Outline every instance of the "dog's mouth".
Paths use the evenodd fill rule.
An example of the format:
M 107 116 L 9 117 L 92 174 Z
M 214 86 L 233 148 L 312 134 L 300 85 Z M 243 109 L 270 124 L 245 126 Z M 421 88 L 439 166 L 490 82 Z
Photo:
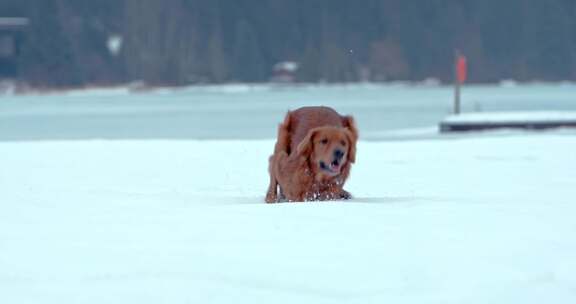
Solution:
M 322 161 L 319 162 L 320 168 L 320 169 L 324 171 L 330 175 L 336 175 L 340 173 L 342 163 L 338 160 L 335 160 L 328 164 L 326 162 Z

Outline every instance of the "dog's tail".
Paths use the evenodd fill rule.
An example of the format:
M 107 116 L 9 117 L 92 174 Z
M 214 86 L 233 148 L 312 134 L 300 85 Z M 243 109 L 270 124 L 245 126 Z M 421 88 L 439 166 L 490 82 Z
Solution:
M 279 152 L 281 151 L 286 152 L 289 156 L 290 152 L 290 148 L 291 142 L 290 142 L 291 116 L 291 112 L 289 111 L 286 115 L 284 122 L 280 124 L 278 128 L 278 132 L 277 141 L 275 147 L 275 152 Z

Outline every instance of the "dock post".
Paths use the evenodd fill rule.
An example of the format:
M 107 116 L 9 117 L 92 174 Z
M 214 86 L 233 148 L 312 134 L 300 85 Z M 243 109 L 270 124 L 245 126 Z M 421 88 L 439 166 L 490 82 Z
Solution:
M 457 49 L 455 53 L 454 70 L 455 85 L 454 96 L 454 114 L 457 115 L 461 113 L 461 88 L 462 84 L 466 81 L 467 75 L 467 66 L 466 57 Z

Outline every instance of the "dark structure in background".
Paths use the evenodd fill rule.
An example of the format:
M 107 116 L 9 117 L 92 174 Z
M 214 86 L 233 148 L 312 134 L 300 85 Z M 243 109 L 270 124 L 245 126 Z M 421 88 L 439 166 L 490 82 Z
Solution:
M 92 84 L 103 85 L 140 80 L 153 85 L 182 85 L 194 83 L 251 82 L 268 81 L 273 75 L 273 65 L 285 61 L 297 62 L 300 66 L 295 76 L 296 81 L 317 82 L 386 81 L 403 80 L 418 81 L 433 77 L 447 83 L 452 81 L 452 59 L 454 50 L 459 49 L 467 56 L 470 69 L 469 82 L 492 82 L 504 79 L 553 81 L 576 80 L 576 0 L 450 0 L 436 1 L 378 0 L 254 0 L 250 1 L 206 0 L 1 0 L 0 14 L 23 15 L 34 21 L 29 28 L 19 61 L 21 78 L 35 86 L 75 86 Z M 121 37 L 121 46 L 117 52 L 111 52 L 108 46 L 111 36 Z
M 29 22 L 27 18 L 15 17 L 0 17 L 0 80 L 5 79 L 16 79 L 18 76 L 18 56 L 20 52 L 24 34 L 22 34 Z

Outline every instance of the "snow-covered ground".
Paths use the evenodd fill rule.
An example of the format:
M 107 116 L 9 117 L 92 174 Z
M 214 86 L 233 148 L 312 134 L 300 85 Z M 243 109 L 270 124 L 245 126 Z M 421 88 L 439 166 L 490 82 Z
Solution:
M 235 86 L 195 88 L 136 94 L 120 89 L 45 96 L 20 96 L 0 98 L 0 303 L 432 303 L 576 303 L 576 137 L 574 131 L 465 134 L 457 136 L 436 136 L 436 124 L 449 110 L 450 88 L 391 86 L 361 86 L 282 88 Z M 263 200 L 267 184 L 267 158 L 272 149 L 275 129 L 286 109 L 315 103 L 315 99 L 357 117 L 361 133 L 357 160 L 346 188 L 356 197 L 350 201 L 266 205 Z M 487 110 L 575 110 L 573 85 L 499 88 L 479 87 L 466 89 L 470 103 Z
M 493 138 L 418 141 L 360 142 L 357 163 L 347 187 L 357 198 L 348 202 L 301 203 L 265 205 L 262 201 L 267 182 L 266 163 L 273 141 L 89 141 L 0 143 L 0 303 L 523 303 L 576 303 L 576 137 L 546 133 Z

